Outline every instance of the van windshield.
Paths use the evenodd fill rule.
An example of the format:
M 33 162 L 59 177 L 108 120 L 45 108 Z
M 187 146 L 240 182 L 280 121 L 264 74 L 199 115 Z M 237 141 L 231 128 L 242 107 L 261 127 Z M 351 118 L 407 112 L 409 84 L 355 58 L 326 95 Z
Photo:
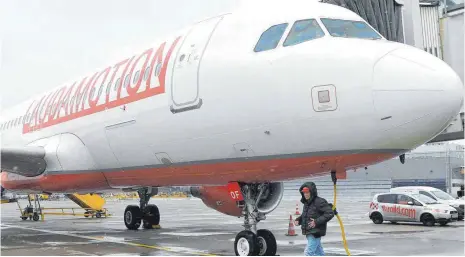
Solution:
M 426 204 L 437 204 L 439 203 L 435 200 L 427 196 L 419 194 L 414 194 L 416 195 L 411 195 L 413 196 L 419 200 Z
M 434 191 L 431 191 L 432 194 L 438 198 L 444 200 L 454 200 L 454 198 L 448 194 L 442 191 L 438 190 Z

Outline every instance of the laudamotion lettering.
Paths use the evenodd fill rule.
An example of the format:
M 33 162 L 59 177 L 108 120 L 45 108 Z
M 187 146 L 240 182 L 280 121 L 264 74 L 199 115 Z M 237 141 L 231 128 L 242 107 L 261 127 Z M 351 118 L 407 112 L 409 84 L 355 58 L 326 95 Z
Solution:
M 165 79 L 170 58 L 175 48 L 181 37 L 176 37 L 167 50 L 167 42 L 162 43 L 157 49 L 152 48 L 145 51 L 141 54 L 124 60 L 99 72 L 96 72 L 77 81 L 70 85 L 62 87 L 51 92 L 32 102 L 25 114 L 28 118 L 23 126 L 23 134 L 24 134 L 99 112 L 160 94 L 165 93 Z M 158 83 L 151 83 L 153 71 L 157 73 Z M 113 90 L 114 82 L 117 78 L 121 78 L 116 86 L 117 90 Z M 130 80 L 123 89 L 122 87 L 126 78 Z M 134 71 L 135 67 L 140 68 L 137 73 L 137 77 Z M 145 79 L 145 87 L 140 86 Z M 102 90 L 107 87 L 106 93 Z M 124 95 L 120 92 L 126 90 Z M 147 71 L 148 76 L 144 76 Z M 122 75 L 117 76 L 118 73 Z

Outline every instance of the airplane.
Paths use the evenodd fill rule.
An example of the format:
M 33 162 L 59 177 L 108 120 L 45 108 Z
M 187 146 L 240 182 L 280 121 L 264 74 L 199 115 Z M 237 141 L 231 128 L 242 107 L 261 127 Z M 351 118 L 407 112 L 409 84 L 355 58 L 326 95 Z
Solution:
M 197 22 L 149 48 L 43 93 L 2 112 L 0 127 L 2 135 L 1 186 L 11 191 L 47 193 L 91 193 L 115 190 L 138 191 L 141 205 L 128 205 L 124 212 L 124 222 L 127 229 L 150 228 L 160 223 L 159 207 L 149 203 L 150 197 L 157 194 L 157 188 L 164 186 L 190 186 L 191 193 L 210 207 L 225 214 L 244 218 L 244 230 L 237 234 L 234 244 L 235 255 L 275 255 L 276 241 L 273 233 L 256 225 L 278 206 L 283 196 L 283 181 L 327 175 L 335 171 L 337 178 L 344 178 L 347 171 L 365 167 L 399 156 L 427 142 L 443 131 L 458 113 L 463 103 L 463 84 L 457 74 L 443 61 L 424 51 L 404 44 L 388 41 L 359 16 L 347 9 L 334 5 L 308 1 L 293 4 L 266 2 L 266 6 L 245 7 Z

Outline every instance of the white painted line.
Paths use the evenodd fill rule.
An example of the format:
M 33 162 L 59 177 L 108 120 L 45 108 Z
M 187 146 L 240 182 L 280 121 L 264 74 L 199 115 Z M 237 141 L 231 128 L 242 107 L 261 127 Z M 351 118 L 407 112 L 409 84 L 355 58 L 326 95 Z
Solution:
M 188 233 L 190 232 L 185 233 L 177 232 L 163 232 L 159 234 L 178 236 L 190 237 L 199 236 L 203 236 L 220 235 L 227 235 L 234 234 L 234 233 L 216 232 L 194 232 Z
M 168 252 L 187 253 L 197 255 L 206 255 L 210 256 L 213 254 L 208 254 L 207 251 L 198 250 L 189 248 L 179 247 L 166 247 L 150 245 L 141 244 L 130 242 L 122 241 L 121 238 L 111 237 L 104 237 L 106 236 L 98 237 L 100 236 L 93 237 L 73 234 L 68 231 L 66 232 L 61 232 L 49 230 L 41 229 L 37 229 L 28 227 L 24 227 L 6 224 L 1 224 L 1 226 L 26 230 L 36 231 L 45 233 L 61 235 L 68 236 L 85 239 L 94 241 L 96 240 L 102 242 L 107 242 L 120 244 L 148 248 L 155 249 Z

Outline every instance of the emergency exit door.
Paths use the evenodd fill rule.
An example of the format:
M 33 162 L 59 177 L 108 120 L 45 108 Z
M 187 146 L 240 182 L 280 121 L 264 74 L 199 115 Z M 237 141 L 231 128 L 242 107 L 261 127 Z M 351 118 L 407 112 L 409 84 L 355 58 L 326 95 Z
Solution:
M 202 100 L 199 94 L 199 89 L 200 85 L 199 80 L 199 71 L 202 58 L 206 48 L 215 29 L 223 17 L 221 16 L 205 20 L 194 25 L 183 41 L 177 53 L 173 69 L 171 85 L 172 104 L 170 108 L 173 113 L 175 113 L 200 108 L 202 104 Z

